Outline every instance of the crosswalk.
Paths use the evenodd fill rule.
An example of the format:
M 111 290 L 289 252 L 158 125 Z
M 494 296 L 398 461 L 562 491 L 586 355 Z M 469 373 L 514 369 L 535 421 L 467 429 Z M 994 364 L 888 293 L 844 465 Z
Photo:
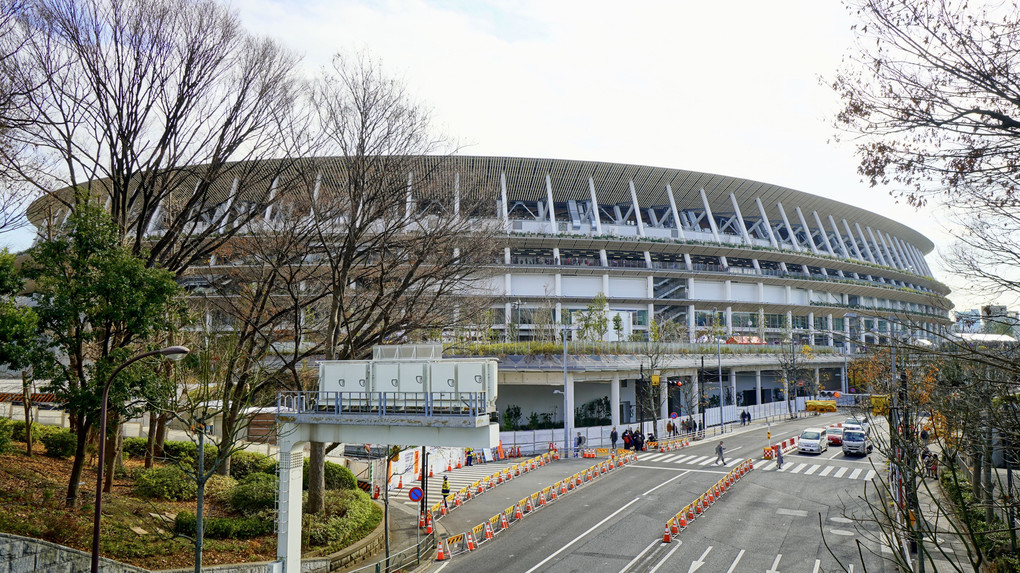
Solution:
M 755 470 L 770 470 L 785 473 L 806 475 L 824 478 L 859 480 L 870 481 L 878 474 L 874 469 L 866 468 L 854 468 L 828 464 L 802 463 L 787 460 L 782 469 L 777 468 L 774 459 L 755 463 Z M 717 465 L 717 455 L 690 455 L 671 453 L 659 453 L 646 456 L 641 456 L 640 461 L 691 466 L 706 466 Z M 726 459 L 725 467 L 732 467 L 740 462 L 741 458 Z

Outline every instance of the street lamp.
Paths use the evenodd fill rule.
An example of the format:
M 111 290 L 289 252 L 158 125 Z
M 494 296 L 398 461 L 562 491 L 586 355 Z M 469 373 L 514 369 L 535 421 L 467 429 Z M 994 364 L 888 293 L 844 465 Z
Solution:
M 569 457 L 570 453 L 570 428 L 568 422 L 568 383 L 567 360 L 567 335 L 569 330 L 565 324 L 562 328 L 563 342 L 563 381 L 564 385 L 563 394 L 563 412 L 564 419 L 563 423 L 564 429 L 564 455 Z
M 141 359 L 153 356 L 165 356 L 173 360 L 179 360 L 191 351 L 185 346 L 170 346 L 158 350 L 143 352 L 131 357 L 114 369 L 104 384 L 100 413 L 97 478 L 96 494 L 93 529 L 91 573 L 99 573 L 99 546 L 100 528 L 103 488 L 103 474 L 105 463 L 105 449 L 108 394 L 113 381 L 118 373 L 129 365 Z
M 723 410 L 723 387 L 721 365 L 721 345 L 722 339 L 717 336 L 717 346 L 718 368 L 719 387 L 720 399 L 719 405 L 720 411 L 720 433 L 724 433 L 725 425 L 724 427 Z

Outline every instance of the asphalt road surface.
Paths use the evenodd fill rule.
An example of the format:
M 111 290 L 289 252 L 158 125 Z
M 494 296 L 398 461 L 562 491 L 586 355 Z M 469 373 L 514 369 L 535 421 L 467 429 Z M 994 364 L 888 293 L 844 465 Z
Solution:
M 762 449 L 767 443 L 764 427 L 758 423 L 750 429 L 723 436 L 727 466 L 716 464 L 714 450 L 720 437 L 710 438 L 677 452 L 642 453 L 638 461 L 612 473 L 510 529 L 473 552 L 427 567 L 429 572 L 468 573 L 497 570 L 512 573 L 557 572 L 599 572 L 644 573 L 685 571 L 790 573 L 844 571 L 893 572 L 893 566 L 886 561 L 868 510 L 861 498 L 874 492 L 871 482 L 886 466 L 878 452 L 862 458 L 845 458 L 837 446 L 819 455 L 787 453 L 782 471 L 771 462 L 761 462 Z M 754 469 L 669 543 L 662 543 L 666 520 L 706 491 L 739 462 L 749 458 L 757 461 Z M 846 415 L 832 414 L 776 423 L 771 426 L 773 443 L 798 434 L 802 428 L 842 422 Z

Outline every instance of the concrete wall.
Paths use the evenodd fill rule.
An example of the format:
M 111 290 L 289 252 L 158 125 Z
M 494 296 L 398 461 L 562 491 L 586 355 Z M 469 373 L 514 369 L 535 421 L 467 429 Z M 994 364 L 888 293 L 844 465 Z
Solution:
M 67 573 L 88 573 L 91 569 L 91 554 L 48 542 L 4 533 L 0 533 L 0 573 L 26 573 L 40 571 Z M 150 573 L 146 570 L 101 558 L 100 567 L 104 573 Z

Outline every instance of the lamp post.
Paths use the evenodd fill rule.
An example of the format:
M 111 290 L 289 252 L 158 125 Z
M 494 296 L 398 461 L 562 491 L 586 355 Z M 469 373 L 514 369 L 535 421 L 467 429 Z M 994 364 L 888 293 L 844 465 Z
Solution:
M 153 356 L 165 356 L 173 360 L 179 360 L 191 351 L 185 346 L 170 346 L 158 350 L 143 352 L 131 357 L 114 369 L 106 381 L 103 389 L 100 413 L 100 419 L 96 494 L 93 529 L 91 573 L 99 573 L 99 554 L 100 522 L 102 505 L 103 473 L 105 465 L 105 449 L 108 394 L 113 381 L 118 373 L 129 365 L 139 360 Z
M 724 427 L 723 409 L 724 403 L 723 396 L 723 387 L 721 365 L 721 338 L 717 337 L 718 376 L 719 380 L 719 386 L 720 400 L 719 404 L 720 412 L 720 433 L 724 433 L 725 425 Z
M 567 360 L 567 339 L 568 329 L 565 324 L 562 328 L 563 338 L 563 377 L 564 387 L 563 392 L 564 440 L 564 456 L 569 457 L 570 453 L 570 427 L 568 423 L 568 383 Z
M 844 363 L 843 368 L 842 391 L 844 394 L 848 392 L 849 388 L 848 381 L 848 371 L 847 362 L 848 356 L 850 349 L 850 343 L 845 341 L 842 349 L 843 351 Z

